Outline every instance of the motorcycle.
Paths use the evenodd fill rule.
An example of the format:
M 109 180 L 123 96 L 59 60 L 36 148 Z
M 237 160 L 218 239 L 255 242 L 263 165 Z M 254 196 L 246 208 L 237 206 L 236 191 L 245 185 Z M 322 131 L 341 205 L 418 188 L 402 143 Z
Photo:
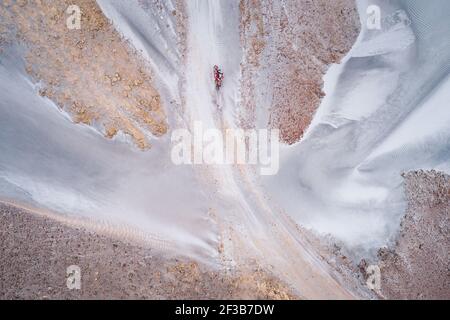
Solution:
M 216 89 L 216 90 L 220 90 L 220 89 L 222 86 L 224 77 L 223 73 L 216 64 L 213 69 L 214 81 L 215 81 Z

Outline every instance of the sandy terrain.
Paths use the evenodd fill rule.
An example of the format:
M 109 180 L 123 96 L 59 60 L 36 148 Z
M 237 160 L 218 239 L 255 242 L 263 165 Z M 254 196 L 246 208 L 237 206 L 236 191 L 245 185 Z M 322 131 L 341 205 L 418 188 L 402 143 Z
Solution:
M 225 230 L 218 251 L 245 257 L 234 268 L 227 260 L 210 266 L 138 243 L 56 221 L 39 213 L 0 202 L 0 299 L 79 299 L 102 298 L 191 299 L 225 298 L 284 299 L 299 298 L 299 291 L 309 297 L 379 298 L 412 299 L 450 298 L 449 265 L 449 228 L 450 184 L 448 175 L 432 171 L 405 173 L 406 194 L 409 205 L 394 247 L 380 249 L 377 261 L 352 262 L 335 243 L 328 247 L 312 235 L 298 231 L 293 221 L 266 208 L 256 191 L 245 201 L 255 201 L 260 224 L 270 227 L 259 234 L 250 218 L 247 223 L 240 210 L 230 210 L 223 225 L 217 224 Z M 94 0 L 58 1 L 4 1 L 0 4 L 0 55 L 3 43 L 18 42 L 24 49 L 28 75 L 39 89 L 40 95 L 48 98 L 70 114 L 74 122 L 95 126 L 107 137 L 111 138 L 122 132 L 128 134 L 140 149 L 150 148 L 152 137 L 164 135 L 169 129 L 168 121 L 150 69 L 124 40 L 105 17 Z M 285 7 L 273 0 L 240 0 L 240 39 L 244 54 L 242 65 L 241 93 L 242 105 L 238 113 L 242 127 L 270 126 L 281 129 L 282 141 L 291 144 L 301 139 L 323 97 L 323 76 L 329 64 L 339 62 L 352 46 L 360 29 L 353 0 L 284 1 Z M 372 296 L 365 288 L 367 264 L 378 264 L 381 270 L 381 291 Z M 77 4 L 82 9 L 82 29 L 67 30 L 65 10 L 71 4 Z M 66 267 L 78 264 L 82 273 L 82 290 L 69 290 L 66 286 Z M 182 1 L 174 13 L 182 30 L 187 22 Z M 186 46 L 186 33 L 180 33 L 180 47 Z M 242 234 L 239 228 L 242 221 L 249 224 Z M 269 269 L 267 261 L 277 261 L 277 265 Z M 224 183 L 225 191 L 231 186 Z M 250 258 L 260 262 L 250 263 Z
M 29 211 L 5 204 L 0 204 L 0 299 L 130 299 L 291 299 L 296 297 L 289 288 L 257 266 L 246 266 L 244 270 L 226 270 L 220 266 L 215 267 L 202 265 L 194 261 L 181 258 L 177 258 L 139 244 L 128 242 L 94 233 L 85 229 L 68 226 Z M 66 268 L 72 265 L 78 265 L 81 269 L 81 290 L 69 290 L 66 285 Z
M 171 256 L 167 253 L 143 245 L 57 222 L 40 214 L 7 204 L 1 203 L 0 208 L 0 299 L 88 299 L 95 298 L 180 299 L 297 299 L 295 291 L 265 270 L 256 265 L 239 267 L 231 269 L 227 266 L 208 266 L 185 258 Z M 396 299 L 450 299 L 450 294 L 448 249 L 450 245 L 448 237 L 450 186 L 449 176 L 435 171 L 416 171 L 405 174 L 405 185 L 409 206 L 402 223 L 402 227 L 394 247 L 380 249 L 377 261 L 369 261 L 381 268 L 381 290 L 374 297 L 362 292 L 362 297 Z M 362 285 L 368 279 L 365 270 L 369 262 L 363 261 L 357 266 L 338 249 L 327 248 L 310 234 L 309 239 L 328 263 L 337 269 L 348 284 L 352 284 L 357 277 Z M 77 264 L 82 270 L 82 290 L 69 290 L 66 286 L 66 267 Z
M 52 100 L 62 109 L 68 112 L 75 122 L 94 125 L 107 137 L 112 138 L 120 131 L 131 136 L 136 145 L 143 149 L 149 148 L 151 135 L 160 136 L 165 134 L 168 128 L 165 112 L 161 104 L 160 96 L 154 87 L 151 73 L 146 63 L 127 44 L 106 18 L 94 0 L 60 1 L 8 1 L 0 3 L 0 42 L 20 42 L 26 49 L 27 71 L 34 82 L 39 84 L 40 94 Z M 66 12 L 69 5 L 77 5 L 81 11 L 81 29 L 68 29 L 66 23 L 69 16 Z
M 435 171 L 419 171 L 407 172 L 403 175 L 404 179 L 405 193 L 408 202 L 408 206 L 402 221 L 400 230 L 396 237 L 395 243 L 391 247 L 379 249 L 377 257 L 364 259 L 358 263 L 351 258 L 350 253 L 333 238 L 322 237 L 312 233 L 304 232 L 304 236 L 311 242 L 319 253 L 345 280 L 350 285 L 357 279 L 358 284 L 365 286 L 369 277 L 368 266 L 378 266 L 380 270 L 380 289 L 371 291 L 372 295 L 360 291 L 363 298 L 378 299 L 450 299 L 450 266 L 449 253 L 450 243 L 449 239 L 450 177 L 444 173 Z

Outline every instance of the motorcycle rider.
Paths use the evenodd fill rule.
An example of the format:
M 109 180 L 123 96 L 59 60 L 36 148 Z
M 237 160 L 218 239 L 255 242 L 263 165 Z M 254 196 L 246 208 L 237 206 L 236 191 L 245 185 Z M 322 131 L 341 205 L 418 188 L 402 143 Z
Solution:
M 214 64 L 214 69 L 213 67 L 214 73 L 214 78 L 216 86 L 216 88 L 218 91 L 221 87 L 223 82 L 224 77 L 223 73 L 216 64 L 215 66 Z

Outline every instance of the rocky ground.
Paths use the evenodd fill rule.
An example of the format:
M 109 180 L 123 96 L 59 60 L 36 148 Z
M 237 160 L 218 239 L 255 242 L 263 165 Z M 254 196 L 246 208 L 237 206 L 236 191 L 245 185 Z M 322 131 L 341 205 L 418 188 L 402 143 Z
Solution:
M 206 266 L 194 261 L 170 256 L 157 250 L 138 244 L 106 236 L 80 228 L 66 225 L 30 211 L 6 204 L 0 204 L 0 299 L 193 299 L 297 299 L 290 288 L 257 266 L 246 266 L 245 269 L 226 270 L 220 266 L 216 267 Z M 69 290 L 66 285 L 67 277 L 67 266 L 76 265 L 81 268 L 81 290 Z
M 323 97 L 323 77 L 330 64 L 337 63 L 349 52 L 359 33 L 360 24 L 354 0 L 329 1 L 325 0 L 291 0 L 282 2 L 270 0 L 240 0 L 241 20 L 241 39 L 244 55 L 242 66 L 242 100 L 241 121 L 243 126 L 251 127 L 257 124 L 274 128 L 279 128 L 282 141 L 291 144 L 296 142 L 302 137 Z
M 107 138 L 112 138 L 120 131 L 130 136 L 139 148 L 146 149 L 151 146 L 149 135 L 162 136 L 168 129 L 166 114 L 161 104 L 160 96 L 155 88 L 151 70 L 139 55 L 121 37 L 101 11 L 95 0 L 57 1 L 5 0 L 0 3 L 0 55 L 2 44 L 17 43 L 24 47 L 26 60 L 26 70 L 33 82 L 40 86 L 39 93 L 55 102 L 59 107 L 70 114 L 74 122 L 97 126 Z M 77 5 L 81 13 L 80 29 L 69 29 L 67 25 L 73 11 L 66 13 L 70 5 Z
M 408 208 L 401 225 L 401 229 L 395 245 L 392 249 L 381 249 L 379 253 L 381 276 L 381 292 L 384 297 L 391 299 L 450 299 L 450 262 L 449 258 L 450 244 L 450 176 L 436 171 L 413 171 L 405 174 L 405 185 L 408 202 Z
M 375 283 L 371 293 L 360 291 L 362 298 L 379 299 L 450 299 L 450 261 L 449 257 L 450 245 L 449 231 L 450 205 L 450 176 L 441 172 L 420 170 L 403 173 L 406 199 L 408 203 L 407 208 L 394 244 L 390 247 L 380 248 L 376 257 L 364 259 L 358 262 L 351 258 L 349 252 L 332 238 L 318 236 L 314 233 L 305 233 L 306 237 L 312 242 L 319 253 L 343 278 L 345 282 L 351 285 L 355 279 L 361 285 L 368 289 L 367 284 L 370 276 L 375 274 L 369 268 L 375 266 L 379 268 L 379 288 Z M 354 286 L 354 290 L 358 290 L 358 286 Z

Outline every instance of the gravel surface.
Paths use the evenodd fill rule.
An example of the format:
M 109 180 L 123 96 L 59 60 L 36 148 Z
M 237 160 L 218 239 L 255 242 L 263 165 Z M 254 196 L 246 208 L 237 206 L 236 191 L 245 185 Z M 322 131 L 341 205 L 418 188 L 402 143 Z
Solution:
M 289 288 L 257 266 L 252 267 L 248 266 L 243 270 L 224 270 L 221 266 L 215 267 L 202 265 L 194 261 L 165 255 L 153 249 L 94 233 L 84 229 L 65 225 L 43 216 L 17 207 L 0 203 L 0 299 L 183 299 L 286 299 L 295 298 Z M 81 268 L 81 290 L 67 289 L 67 266 L 76 265 Z
M 382 248 L 379 252 L 381 275 L 381 289 L 384 296 L 391 299 L 450 299 L 450 265 L 449 260 L 450 240 L 449 236 L 450 232 L 449 216 L 450 212 L 450 176 L 436 171 L 420 171 L 412 171 L 404 175 L 407 199 L 409 205 L 402 222 L 402 227 L 394 248 L 390 250 Z

